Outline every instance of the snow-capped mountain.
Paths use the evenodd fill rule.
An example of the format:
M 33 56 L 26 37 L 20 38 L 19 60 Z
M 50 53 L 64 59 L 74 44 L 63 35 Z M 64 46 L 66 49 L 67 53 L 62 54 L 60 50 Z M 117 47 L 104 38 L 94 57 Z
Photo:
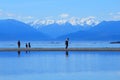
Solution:
M 19 21 L 11 19 L 6 19 L 8 20 L 0 20 L 0 40 L 65 40 L 68 36 L 70 39 L 71 40 L 81 40 L 85 41 L 86 40 L 88 41 L 93 40 L 93 41 L 97 40 L 101 41 L 99 40 L 115 40 L 119 41 L 120 39 L 120 21 L 104 21 L 93 27 L 88 26 L 84 27 L 79 25 L 73 25 L 69 23 L 61 24 L 61 25 L 56 23 L 49 25 L 43 25 L 45 26 L 38 28 L 40 29 L 36 29 L 29 25 Z
M 72 33 L 65 35 L 62 36 L 57 38 L 58 40 L 62 39 L 60 40 L 64 40 L 68 37 L 72 40 L 77 40 L 88 41 L 92 40 L 90 41 L 96 41 L 96 40 L 100 41 L 104 40 L 105 41 L 120 41 L 120 36 L 119 38 L 120 34 L 120 21 L 104 21 L 102 22 L 88 30 L 84 31 L 78 31 L 74 33 Z
M 55 24 L 62 25 L 68 23 L 74 26 L 78 25 L 81 26 L 93 26 L 98 24 L 99 22 L 100 21 L 96 20 L 96 18 L 91 16 L 92 17 L 82 18 L 72 17 L 68 19 L 63 18 L 61 19 L 56 20 L 54 19 L 44 19 L 36 20 L 32 22 L 29 23 L 30 25 L 36 28 L 38 28 L 42 26 L 50 25 Z
M 99 22 L 99 21 L 95 19 L 95 17 L 80 18 L 74 17 L 73 17 L 66 19 L 67 18 L 62 18 L 57 20 L 53 19 L 36 20 L 32 22 L 28 23 L 30 25 L 35 28 L 41 32 L 45 34 L 47 34 L 52 37 L 55 38 L 59 36 L 65 35 L 71 33 L 76 32 L 80 30 L 86 30 L 92 27 L 93 26 L 97 25 Z

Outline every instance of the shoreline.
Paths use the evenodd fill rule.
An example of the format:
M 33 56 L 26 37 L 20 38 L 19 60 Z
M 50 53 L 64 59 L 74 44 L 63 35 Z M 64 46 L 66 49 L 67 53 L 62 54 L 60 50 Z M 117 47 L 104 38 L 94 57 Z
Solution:
M 120 51 L 120 48 L 111 48 L 105 47 L 107 48 L 67 48 L 69 49 L 61 48 L 0 48 L 0 52 L 1 52 L 4 51 L 2 52 L 9 51 Z

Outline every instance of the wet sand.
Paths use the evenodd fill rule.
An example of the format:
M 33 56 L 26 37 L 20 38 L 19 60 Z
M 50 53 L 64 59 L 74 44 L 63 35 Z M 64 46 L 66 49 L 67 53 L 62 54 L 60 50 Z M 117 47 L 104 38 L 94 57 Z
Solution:
M 27 48 L 29 49 L 23 48 L 0 48 L 0 51 L 120 51 L 120 48 L 67 48 L 69 49 L 61 48 Z

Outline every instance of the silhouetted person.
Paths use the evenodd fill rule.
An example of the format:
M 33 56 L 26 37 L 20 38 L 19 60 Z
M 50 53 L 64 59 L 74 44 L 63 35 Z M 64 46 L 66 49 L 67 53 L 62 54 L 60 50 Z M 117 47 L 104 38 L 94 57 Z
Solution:
M 27 43 L 25 44 L 26 48 L 28 48 L 28 44 Z
M 30 49 L 31 47 L 31 45 L 29 41 L 28 46 Z
M 28 44 L 26 43 L 25 47 L 26 45 L 26 49 L 28 48 Z M 27 54 L 27 50 L 26 51 Z
M 31 47 L 30 41 L 28 44 L 28 48 L 32 48 Z M 29 52 L 30 54 L 30 49 Z
M 18 48 L 20 48 L 20 40 L 18 40 Z
M 67 50 L 69 42 L 69 38 L 67 38 L 65 42 L 66 47 L 65 47 Z

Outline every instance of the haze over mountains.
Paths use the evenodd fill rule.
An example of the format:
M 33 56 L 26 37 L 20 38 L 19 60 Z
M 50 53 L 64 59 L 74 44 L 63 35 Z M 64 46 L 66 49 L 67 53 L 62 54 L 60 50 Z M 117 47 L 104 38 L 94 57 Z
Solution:
M 95 40 L 93 41 L 97 40 L 101 41 L 102 40 L 120 40 L 120 21 L 104 21 L 98 24 L 94 24 L 94 23 L 90 25 L 85 24 L 83 25 L 78 24 L 74 25 L 69 23 L 70 22 L 66 22 L 63 24 L 54 23 L 45 25 L 37 24 L 37 27 L 35 24 L 31 26 L 32 22 L 28 24 L 15 20 L 11 19 L 6 19 L 8 20 L 0 20 L 0 40 L 65 40 L 68 36 L 70 39 L 71 40 L 86 41 Z

